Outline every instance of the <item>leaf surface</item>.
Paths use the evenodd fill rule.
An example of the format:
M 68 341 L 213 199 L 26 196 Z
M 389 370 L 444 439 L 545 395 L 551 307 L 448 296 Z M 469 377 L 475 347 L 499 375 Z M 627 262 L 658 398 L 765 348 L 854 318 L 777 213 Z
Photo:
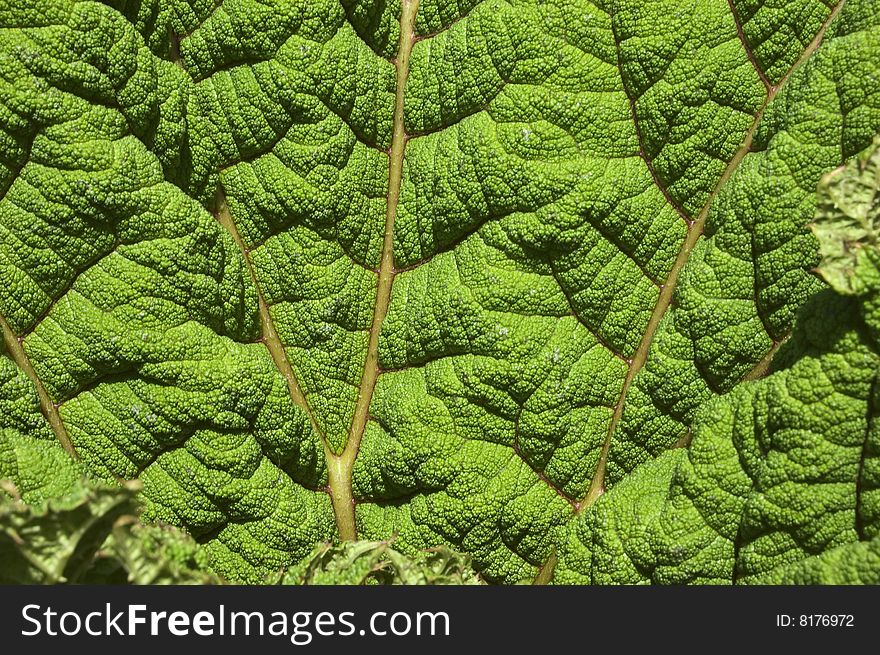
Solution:
M 638 467 L 677 461 L 695 430 L 697 407 L 739 387 L 744 378 L 759 377 L 790 332 L 799 308 L 823 286 L 809 271 L 818 263 L 811 222 L 820 178 L 868 146 L 880 128 L 880 6 L 876 1 L 578 0 L 144 0 L 0 2 L 0 317 L 5 347 L 0 366 L 0 428 L 16 439 L 56 440 L 99 479 L 141 479 L 148 517 L 185 528 L 208 551 L 213 568 L 229 579 L 252 582 L 308 558 L 316 545 L 338 539 L 388 541 L 407 554 L 444 544 L 472 556 L 475 569 L 488 581 L 510 582 L 547 577 L 574 524 L 582 525 L 601 493 L 638 486 Z
M 876 209 L 880 183 L 872 166 L 880 152 L 880 141 L 866 152 L 824 178 L 813 228 L 827 253 L 819 269 L 832 286 L 811 297 L 800 312 L 791 338 L 780 350 L 773 364 L 775 371 L 764 380 L 745 383 L 700 408 L 692 424 L 693 438 L 689 448 L 668 452 L 640 468 L 592 505 L 573 524 L 554 573 L 556 583 L 844 584 L 880 583 L 877 550 L 880 537 L 880 432 L 877 425 L 880 364 L 877 338 L 880 321 L 877 299 L 880 283 L 875 264 L 880 250 L 874 242 L 855 252 L 860 264 L 842 271 L 840 254 L 853 240 L 853 224 L 840 216 L 861 217 Z M 841 196 L 840 189 L 856 189 Z

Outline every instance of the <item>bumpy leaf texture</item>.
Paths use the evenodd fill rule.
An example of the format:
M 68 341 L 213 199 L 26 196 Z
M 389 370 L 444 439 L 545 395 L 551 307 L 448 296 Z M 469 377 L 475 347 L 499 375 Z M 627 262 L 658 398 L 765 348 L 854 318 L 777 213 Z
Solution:
M 322 544 L 316 547 L 311 558 L 284 572 L 279 580 L 279 584 L 313 585 L 475 585 L 481 582 L 471 567 L 468 556 L 456 553 L 443 546 L 427 551 L 422 551 L 411 558 L 393 549 L 388 542 L 346 541 L 338 545 Z
M 136 493 L 141 484 L 129 481 L 125 486 L 96 484 L 83 477 L 82 472 L 56 443 L 29 439 L 8 450 L 0 466 L 0 584 L 51 584 L 64 583 L 87 584 L 211 584 L 223 582 L 210 569 L 205 550 L 188 535 L 171 526 L 141 524 L 135 515 L 139 506 Z M 22 483 L 27 484 L 37 473 L 46 471 L 37 464 L 42 457 L 53 465 L 51 497 L 42 496 L 47 488 L 18 487 Z M 9 440 L 0 435 L 0 443 L 7 447 Z
M 182 526 L 207 547 L 214 569 L 234 580 L 254 581 L 309 556 L 316 543 L 342 539 L 388 540 L 407 552 L 443 544 L 472 555 L 475 568 L 490 582 L 591 576 L 590 560 L 568 536 L 586 537 L 603 491 L 629 488 L 639 516 L 663 504 L 639 485 L 640 466 L 682 467 L 698 406 L 764 372 L 803 303 L 819 289 L 815 238 L 804 228 L 814 215 L 819 178 L 868 146 L 880 127 L 880 3 L 875 0 L 543 0 L 1 0 L 0 5 L 0 312 L 5 352 L 0 362 L 0 427 L 15 438 L 57 440 L 97 478 L 141 478 L 149 517 Z M 731 566 L 655 579 L 764 579 L 763 548 L 786 549 L 785 536 L 749 541 L 732 535 Z M 772 517 L 755 508 L 748 529 L 773 533 Z M 860 554 L 829 552 L 826 557 L 849 561 Z
M 825 254 L 819 269 L 832 287 L 813 296 L 800 311 L 791 339 L 784 344 L 772 364 L 775 371 L 764 380 L 743 385 L 701 407 L 692 425 L 694 436 L 689 448 L 669 452 L 641 467 L 585 511 L 573 525 L 553 579 L 559 583 L 721 583 L 880 583 L 880 433 L 876 421 L 880 408 L 880 346 L 880 246 L 868 237 L 880 206 L 880 138 L 866 153 L 822 179 L 814 228 Z
M 11 499 L 5 494 L 0 494 L 0 583 L 39 583 L 84 582 L 94 562 L 94 556 L 112 530 L 115 522 L 134 507 L 132 494 L 123 493 L 117 488 L 106 486 L 98 490 L 79 485 L 69 495 L 34 506 L 26 505 L 18 499 Z M 14 486 L 4 485 L 4 491 L 17 495 Z

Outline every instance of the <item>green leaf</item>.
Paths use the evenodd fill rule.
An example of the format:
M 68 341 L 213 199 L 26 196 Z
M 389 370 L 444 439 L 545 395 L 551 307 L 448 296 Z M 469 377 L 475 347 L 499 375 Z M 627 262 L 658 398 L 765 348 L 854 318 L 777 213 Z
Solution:
M 135 515 L 140 509 L 136 494 L 141 485 L 133 481 L 118 487 L 92 483 L 83 477 L 84 471 L 57 443 L 18 435 L 0 430 L 0 576 L 2 583 L 60 583 L 208 584 L 222 581 L 210 572 L 207 553 L 186 534 L 170 526 L 141 524 Z
M 318 546 L 309 559 L 285 572 L 281 579 L 281 584 L 328 585 L 400 584 L 405 585 L 449 585 L 480 584 L 479 579 L 471 567 L 469 557 L 454 552 L 443 546 L 409 557 L 391 548 L 388 542 L 361 542 L 345 542 L 336 546 L 325 544 Z
M 880 3 L 874 0 L 760 2 L 747 0 L 176 0 L 0 0 L 0 432 L 13 443 L 57 441 L 93 478 L 141 480 L 146 518 L 186 529 L 223 579 L 251 583 L 309 560 L 317 543 L 390 540 L 406 556 L 440 546 L 468 553 L 483 580 L 511 583 L 550 576 L 574 522 L 580 526 L 598 497 L 629 494 L 650 513 L 661 504 L 637 490 L 643 467 L 664 466 L 699 428 L 698 407 L 747 393 L 741 383 L 775 368 L 801 306 L 818 291 L 816 238 L 809 232 L 819 179 L 867 147 L 880 129 Z M 37 476 L 25 489 L 47 494 L 52 483 Z
M 556 583 L 847 584 L 880 582 L 877 551 L 880 534 L 880 431 L 876 420 L 880 411 L 880 352 L 875 335 L 880 313 L 872 301 L 841 296 L 828 289 L 816 295 L 803 307 L 793 334 L 777 356 L 778 370 L 764 380 L 742 384 L 730 393 L 707 404 L 696 414 L 690 448 L 674 450 L 643 466 L 592 505 L 572 524 L 555 571 Z M 880 281 L 875 275 L 864 290 L 877 297 Z
M 223 584 L 223 580 L 210 572 L 208 556 L 204 549 L 179 529 L 163 525 L 145 525 L 138 522 L 135 517 L 131 516 L 115 523 L 111 534 L 98 552 L 88 579 L 89 583 L 171 584 Z
M 866 584 L 880 584 L 880 537 L 867 542 L 853 543 L 838 547 L 811 558 L 800 561 L 779 571 L 775 581 L 778 584 L 828 584 L 843 585 Z
M 19 500 L 0 499 L 0 579 L 4 583 L 42 583 L 81 582 L 93 563 L 95 555 L 110 533 L 117 519 L 135 510 L 134 495 L 111 487 L 94 488 L 81 483 L 69 495 L 34 506 L 25 505 Z M 9 486 L 13 495 L 17 495 L 14 487 Z
M 0 492 L 4 488 L 14 491 L 14 498 L 29 503 L 36 503 L 69 494 L 76 490 L 84 473 L 83 468 L 75 462 L 70 457 L 57 442 L 32 438 L 7 429 L 0 429 L 0 486 Z
M 823 177 L 819 192 L 821 200 L 815 220 L 810 226 L 819 241 L 822 260 L 818 272 L 837 292 L 847 295 L 859 295 L 870 289 L 878 289 L 878 238 L 880 234 L 880 136 L 874 140 L 874 147 L 865 151 L 864 155 Z

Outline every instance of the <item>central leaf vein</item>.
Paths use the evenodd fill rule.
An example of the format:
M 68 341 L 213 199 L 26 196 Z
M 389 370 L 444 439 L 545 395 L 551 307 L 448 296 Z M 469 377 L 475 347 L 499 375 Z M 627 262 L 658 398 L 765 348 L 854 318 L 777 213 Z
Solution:
M 404 118 L 404 94 L 409 73 L 410 57 L 415 40 L 415 21 L 419 0 L 402 0 L 400 20 L 400 37 L 396 62 L 396 84 L 392 142 L 389 158 L 389 172 L 385 223 L 376 297 L 366 356 L 354 413 L 346 445 L 341 455 L 329 455 L 328 462 L 331 497 L 340 538 L 352 541 L 357 535 L 352 480 L 353 467 L 369 418 L 369 408 L 379 374 L 379 334 L 388 311 L 395 274 L 393 247 L 394 229 L 401 189 L 405 149 L 409 136 L 406 132 Z

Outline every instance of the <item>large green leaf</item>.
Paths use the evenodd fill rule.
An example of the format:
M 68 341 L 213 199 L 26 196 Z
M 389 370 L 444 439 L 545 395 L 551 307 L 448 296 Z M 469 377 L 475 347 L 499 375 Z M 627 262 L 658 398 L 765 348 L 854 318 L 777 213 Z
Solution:
M 341 539 L 389 540 L 406 553 L 443 544 L 472 555 L 475 568 L 489 581 L 545 580 L 573 522 L 580 526 L 603 491 L 638 486 L 637 467 L 679 461 L 694 429 L 697 407 L 765 371 L 804 302 L 822 286 L 808 271 L 817 264 L 816 240 L 805 228 L 815 211 L 819 178 L 868 146 L 880 127 L 880 4 L 875 0 L 761 2 L 757 0 L 402 0 L 107 0 L 0 0 L 0 315 L 6 355 L 0 359 L 0 428 L 17 438 L 57 440 L 96 477 L 142 479 L 147 516 L 183 527 L 205 546 L 215 569 L 230 579 L 257 581 L 310 555 L 316 544 Z M 646 495 L 645 512 L 660 505 Z

